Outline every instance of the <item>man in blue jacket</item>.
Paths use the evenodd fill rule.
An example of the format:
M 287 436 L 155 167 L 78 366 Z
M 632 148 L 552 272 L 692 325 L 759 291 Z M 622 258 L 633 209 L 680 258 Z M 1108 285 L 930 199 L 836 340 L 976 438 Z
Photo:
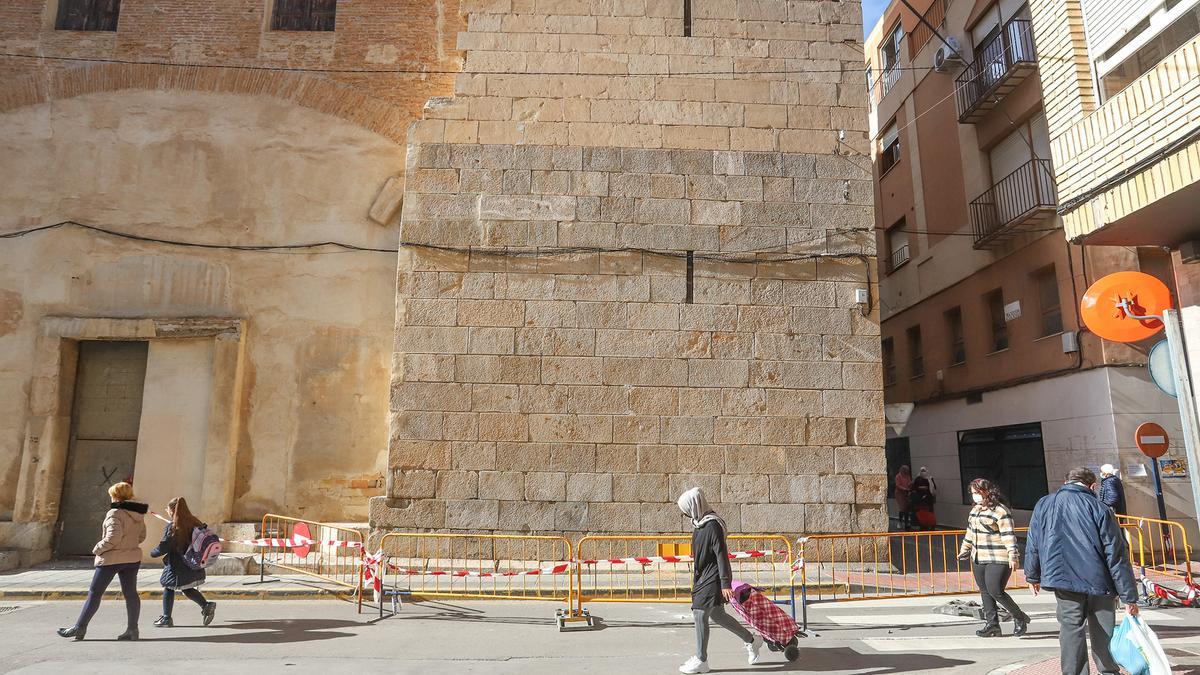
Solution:
M 1129 615 L 1136 616 L 1138 595 L 1126 543 L 1113 513 L 1093 492 L 1097 482 L 1095 474 L 1087 468 L 1077 468 L 1070 471 L 1063 487 L 1038 501 L 1030 522 L 1024 570 L 1031 589 L 1036 595 L 1043 587 L 1054 591 L 1057 602 L 1057 617 L 1060 627 L 1060 661 L 1063 675 L 1087 675 L 1089 671 L 1085 626 L 1091 639 L 1091 648 L 1102 674 L 1118 675 L 1120 669 L 1110 654 L 1109 645 L 1114 629 L 1117 597 L 1123 602 Z

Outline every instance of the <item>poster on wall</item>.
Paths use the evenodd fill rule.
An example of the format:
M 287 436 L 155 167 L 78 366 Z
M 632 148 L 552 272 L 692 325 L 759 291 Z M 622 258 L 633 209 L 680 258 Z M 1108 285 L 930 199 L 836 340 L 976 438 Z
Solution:
M 1163 478 L 1188 478 L 1186 460 L 1181 458 L 1159 458 L 1160 473 Z
M 1148 474 L 1147 470 L 1144 464 L 1139 463 L 1135 464 L 1128 464 L 1126 467 L 1126 477 L 1146 477 Z

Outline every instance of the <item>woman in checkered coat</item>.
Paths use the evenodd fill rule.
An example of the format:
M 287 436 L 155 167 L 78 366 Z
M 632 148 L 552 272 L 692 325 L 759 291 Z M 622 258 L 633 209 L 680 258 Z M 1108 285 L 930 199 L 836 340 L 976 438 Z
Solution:
M 1018 637 L 1026 633 L 1030 619 L 1005 590 L 1012 573 L 1019 567 L 1019 554 L 1012 516 L 998 487 L 988 479 L 978 478 L 970 483 L 970 491 L 975 505 L 970 513 L 967 531 L 959 553 L 959 559 L 970 558 L 973 564 L 974 576 L 981 593 L 985 626 L 976 633 L 981 637 L 997 637 L 1002 635 L 998 614 L 998 604 L 1006 608 L 1014 619 L 1014 636 Z

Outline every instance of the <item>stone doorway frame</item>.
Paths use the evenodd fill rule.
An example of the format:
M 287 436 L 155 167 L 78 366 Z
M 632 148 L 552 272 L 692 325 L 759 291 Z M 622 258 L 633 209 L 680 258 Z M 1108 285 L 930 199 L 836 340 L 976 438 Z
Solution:
M 137 319 L 43 316 L 35 344 L 34 371 L 12 522 L 26 524 L 19 547 L 49 553 L 58 519 L 68 452 L 79 342 L 91 340 L 121 341 L 126 340 L 148 341 L 176 339 L 212 338 L 216 341 L 213 362 L 213 389 L 204 459 L 215 475 L 224 477 L 221 486 L 213 486 L 213 496 L 202 507 L 214 524 L 228 521 L 232 512 L 236 466 L 237 438 L 240 431 L 244 376 L 246 321 L 238 318 L 152 318 Z

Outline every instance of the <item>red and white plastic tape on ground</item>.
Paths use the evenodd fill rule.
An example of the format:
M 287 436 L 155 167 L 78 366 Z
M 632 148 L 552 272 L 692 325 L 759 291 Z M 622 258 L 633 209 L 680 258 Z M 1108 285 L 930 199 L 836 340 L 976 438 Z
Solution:
M 576 561 L 585 565 L 595 565 L 600 563 L 619 564 L 640 564 L 693 562 L 693 556 L 636 556 L 634 557 L 587 560 Z M 778 555 L 786 556 L 788 551 L 760 551 L 755 550 L 731 552 L 728 555 L 731 560 L 767 557 Z
M 357 541 L 325 540 L 315 540 L 299 535 L 294 535 L 290 538 L 262 538 L 247 540 L 237 540 L 219 539 L 224 543 L 257 547 L 282 548 L 311 547 L 330 547 L 362 549 L 364 543 Z M 151 511 L 150 514 L 162 521 L 168 523 L 172 521 L 157 513 Z

